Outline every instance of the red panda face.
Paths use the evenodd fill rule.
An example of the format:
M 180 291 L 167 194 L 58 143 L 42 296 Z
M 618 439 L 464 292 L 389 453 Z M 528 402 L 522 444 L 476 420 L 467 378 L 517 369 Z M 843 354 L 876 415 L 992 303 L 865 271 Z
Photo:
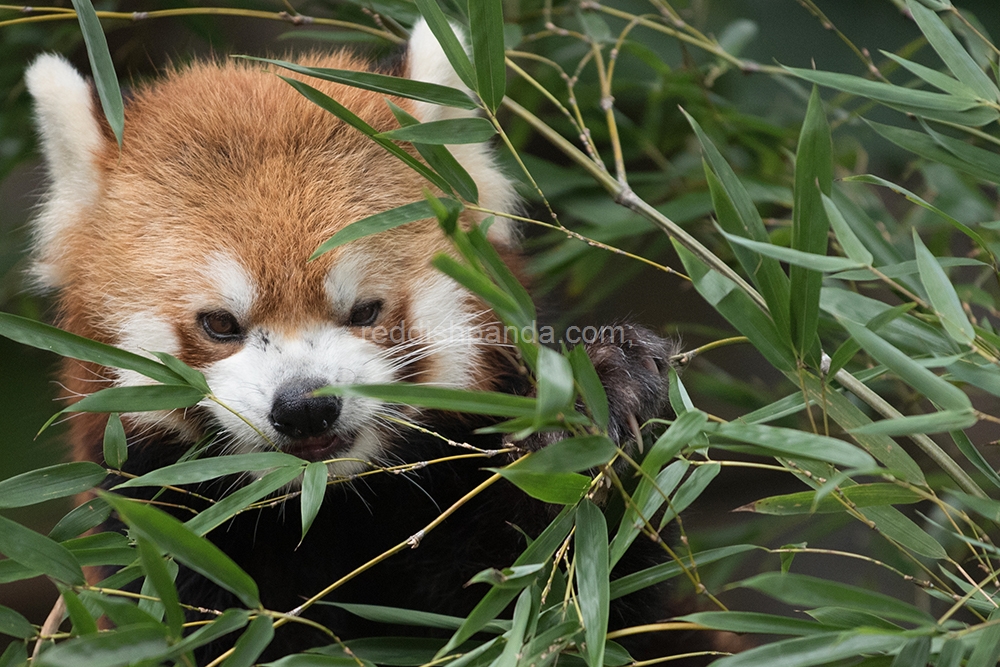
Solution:
M 478 330 L 493 318 L 479 303 L 428 264 L 434 253 L 450 251 L 434 221 L 423 221 L 351 243 L 310 262 L 309 257 L 324 240 L 353 221 L 421 198 L 427 182 L 375 143 L 302 97 L 272 72 L 245 62 L 201 63 L 170 73 L 164 80 L 139 90 L 127 107 L 124 140 L 120 151 L 96 116 L 89 87 L 64 60 L 43 55 L 28 72 L 52 184 L 36 225 L 35 277 L 42 286 L 58 289 L 62 324 L 66 329 L 143 354 L 166 351 L 205 373 L 214 398 L 185 413 L 132 415 L 133 423 L 151 433 L 172 432 L 190 440 L 216 429 L 227 452 L 281 449 L 311 460 L 350 459 L 333 465 L 333 472 L 348 473 L 391 453 L 387 446 L 400 409 L 363 398 L 312 397 L 312 391 L 326 385 L 407 381 L 458 387 L 490 388 Z M 454 152 L 479 185 L 484 207 L 509 211 L 513 190 L 482 146 L 462 146 Z M 382 95 L 309 80 L 381 131 L 397 126 Z M 453 86 L 458 82 L 426 28 L 417 28 L 410 50 L 408 70 L 424 79 Z M 100 388 L 83 368 L 71 368 L 64 379 L 71 392 L 86 393 Z M 365 65 L 342 53 L 302 61 L 311 66 L 358 69 Z M 119 386 L 150 382 L 129 370 L 98 369 L 102 379 Z M 425 121 L 442 117 L 438 108 L 395 100 Z M 492 229 L 494 243 L 509 244 L 512 234 L 503 222 Z

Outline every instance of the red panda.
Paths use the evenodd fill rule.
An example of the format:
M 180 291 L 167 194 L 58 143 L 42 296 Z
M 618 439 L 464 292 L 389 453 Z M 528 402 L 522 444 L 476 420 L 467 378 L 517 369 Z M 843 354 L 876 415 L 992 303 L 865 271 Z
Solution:
M 154 83 L 138 87 L 127 104 L 122 148 L 96 111 L 93 89 L 63 58 L 45 54 L 26 72 L 51 183 L 34 225 L 34 280 L 57 294 L 58 324 L 69 331 L 139 353 L 166 351 L 204 373 L 219 403 L 207 401 L 186 411 L 128 414 L 129 457 L 124 471 L 139 474 L 175 462 L 207 434 L 214 434 L 213 454 L 245 453 L 276 447 L 310 461 L 328 460 L 331 475 L 352 475 L 375 463 L 417 462 L 450 453 L 447 441 L 405 429 L 389 419 L 396 408 L 371 399 L 312 395 L 325 385 L 408 381 L 460 388 L 528 393 L 530 386 L 507 352 L 476 335 L 497 320 L 480 302 L 428 263 L 450 245 L 434 220 L 418 222 L 347 244 L 311 262 L 307 259 L 322 242 L 354 220 L 419 199 L 427 182 L 381 147 L 315 105 L 259 64 L 236 60 L 204 61 L 174 69 Z M 411 477 L 378 475 L 330 488 L 319 516 L 301 545 L 296 502 L 239 515 L 209 537 L 258 582 L 265 607 L 288 610 L 423 526 L 485 478 L 478 460 L 429 467 Z M 493 485 L 422 542 L 340 587 L 330 598 L 466 616 L 482 592 L 462 585 L 483 568 L 509 566 L 525 546 L 521 531 L 534 537 L 554 517 L 554 510 L 507 485 Z M 671 343 L 637 327 L 623 326 L 623 340 L 587 346 L 610 399 L 612 438 L 623 444 L 632 437 L 632 427 L 664 410 Z M 451 147 L 478 187 L 483 208 L 509 212 L 517 206 L 513 188 L 484 144 Z M 417 24 L 401 75 L 463 88 L 425 24 Z M 133 372 L 69 362 L 60 377 L 70 397 L 149 381 Z M 382 94 L 310 80 L 381 132 L 397 126 Z M 230 594 L 183 567 L 176 581 L 182 602 L 220 611 L 238 603 Z M 429 412 L 416 415 L 423 425 L 454 440 L 497 449 L 502 436 L 475 434 L 476 421 Z M 389 632 L 336 607 L 316 605 L 307 614 L 343 639 Z M 81 415 L 70 422 L 75 458 L 101 462 L 104 421 L 100 415 Z M 649 596 L 615 603 L 613 623 L 625 625 L 666 616 L 665 600 Z M 276 657 L 320 643 L 326 636 L 294 623 L 279 632 L 266 655 Z M 498 219 L 489 229 L 489 240 L 509 262 L 517 262 L 517 233 L 510 220 Z M 361 70 L 371 65 L 344 52 L 300 58 L 304 65 Z M 424 122 L 463 112 L 402 99 L 393 101 Z M 220 497 L 230 488 L 231 479 L 200 484 L 201 496 Z M 517 443 L 523 449 L 540 448 L 559 435 L 548 433 Z M 647 555 L 623 559 L 622 568 L 638 568 Z M 402 336 L 375 336 L 377 329 L 402 331 Z M 195 497 L 174 499 L 197 510 Z

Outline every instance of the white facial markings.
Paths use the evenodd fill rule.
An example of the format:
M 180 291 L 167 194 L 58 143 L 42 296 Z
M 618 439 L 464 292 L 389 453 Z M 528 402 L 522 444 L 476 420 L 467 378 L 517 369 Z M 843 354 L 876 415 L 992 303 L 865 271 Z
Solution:
M 325 287 L 326 294 L 336 313 L 345 316 L 350 313 L 351 309 L 362 293 L 366 276 L 366 269 L 370 264 L 370 260 L 359 252 L 349 253 L 345 251 L 331 268 L 326 278 Z
M 201 272 L 202 276 L 215 292 L 213 300 L 217 300 L 223 308 L 237 317 L 241 322 L 245 322 L 253 307 L 258 295 L 257 287 L 248 271 L 235 259 L 221 251 L 210 254 L 206 263 Z
M 417 283 L 409 310 L 414 321 L 407 324 L 420 334 L 417 339 L 423 346 L 422 356 L 436 356 L 435 363 L 430 364 L 431 372 L 427 382 L 457 388 L 470 386 L 479 360 L 478 346 L 480 342 L 479 332 L 474 319 L 476 314 L 467 310 L 466 292 L 453 281 L 443 274 L 434 274 Z
M 286 439 L 270 425 L 275 394 L 279 388 L 291 382 L 316 379 L 328 385 L 359 383 L 384 383 L 393 381 L 391 361 L 382 357 L 379 347 L 354 335 L 344 327 L 329 324 L 311 328 L 292 335 L 258 331 L 252 332 L 242 350 L 203 369 L 213 393 L 225 407 L 212 403 L 206 405 L 225 432 L 223 443 L 232 453 L 265 451 L 281 445 Z M 380 416 L 387 412 L 377 400 L 345 396 L 333 432 L 349 441 L 351 446 L 335 455 L 342 457 L 362 460 L 379 460 L 381 453 L 381 440 L 372 430 L 380 424 Z M 340 475 L 356 473 L 367 467 L 360 461 L 343 461 L 330 464 L 331 473 Z

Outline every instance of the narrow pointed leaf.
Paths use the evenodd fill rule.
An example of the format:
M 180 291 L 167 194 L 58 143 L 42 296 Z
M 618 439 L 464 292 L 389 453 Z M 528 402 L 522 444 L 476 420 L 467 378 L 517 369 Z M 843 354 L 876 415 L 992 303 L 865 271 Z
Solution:
M 103 452 L 105 461 L 110 467 L 120 470 L 127 459 L 128 454 L 127 447 L 127 441 L 123 426 L 120 417 L 117 413 L 110 413 L 105 430 L 103 444 Z
M 492 472 L 496 472 L 530 496 L 537 499 L 551 504 L 574 505 L 580 500 L 590 487 L 592 480 L 589 476 L 576 473 L 542 473 L 516 468 L 487 468 Z
M 487 120 L 483 118 L 457 118 L 420 123 L 376 134 L 375 137 L 381 139 L 438 145 L 482 143 L 489 140 L 496 132 L 494 126 Z
M 888 367 L 902 379 L 943 409 L 958 411 L 969 411 L 972 406 L 966 394 L 957 388 L 916 363 L 908 356 L 877 334 L 858 323 L 844 318 L 837 318 L 857 342 L 874 358 Z
M 889 51 L 879 50 L 882 55 L 896 62 L 920 78 L 943 91 L 959 97 L 975 99 L 977 93 L 972 88 L 947 74 L 901 57 Z
M 781 453 L 790 458 L 806 458 L 819 460 L 842 466 L 868 470 L 876 466 L 874 459 L 867 453 L 861 449 L 841 440 L 797 430 L 770 426 L 742 424 L 736 421 L 720 425 L 710 433 L 743 442 L 755 444 Z
M 611 461 L 617 451 L 615 444 L 605 436 L 596 435 L 568 438 L 548 445 L 519 459 L 507 468 L 511 469 L 545 474 L 552 473 L 579 472 L 598 467 Z
M 63 517 L 50 532 L 48 536 L 56 542 L 61 542 L 78 536 L 104 522 L 110 514 L 110 509 L 105 502 L 97 498 L 92 498 L 83 504 L 75 508 Z
M 726 239 L 731 243 L 751 249 L 764 256 L 788 263 L 795 267 L 805 268 L 810 267 L 816 275 L 822 278 L 822 273 L 841 271 L 860 268 L 865 265 L 849 258 L 809 253 L 786 247 L 754 241 L 730 234 L 722 232 Z M 819 290 L 816 294 L 818 308 Z
M 266 497 L 284 487 L 301 475 L 301 467 L 288 466 L 275 469 L 256 480 L 240 488 L 201 512 L 196 516 L 185 522 L 185 526 L 194 533 L 203 536 L 255 502 Z
M 274 635 L 273 621 L 270 617 L 261 615 L 254 619 L 249 625 L 246 630 L 237 641 L 232 654 L 222 663 L 222 667 L 252 667 L 264 650 L 270 643 Z
M 71 640 L 57 645 L 42 654 L 37 663 L 38 667 L 121 667 L 134 664 L 163 655 L 169 648 L 164 626 L 160 624 L 149 623 L 116 629 L 113 633 L 100 633 Z
M 583 500 L 577 511 L 577 527 L 575 537 L 576 580 L 586 645 L 585 660 L 590 667 L 603 667 L 605 644 L 609 614 L 609 574 L 608 537 L 606 521 L 600 509 L 589 500 Z
M 154 507 L 107 493 L 100 495 L 106 500 L 137 535 L 149 540 L 187 566 L 235 595 L 248 607 L 260 607 L 259 595 L 256 583 L 225 554 L 211 542 L 198 536 L 178 520 Z
M 539 423 L 553 419 L 563 413 L 572 411 L 572 403 L 575 393 L 572 370 L 568 359 L 554 350 L 542 347 L 538 352 L 537 397 L 536 407 Z
M 975 425 L 978 420 L 976 413 L 971 409 L 959 411 L 953 410 L 945 410 L 927 414 L 880 420 L 853 430 L 851 434 L 897 436 L 908 435 L 916 433 L 933 434 L 965 429 Z
M 148 486 L 159 486 L 192 484 L 206 481 L 227 475 L 285 467 L 300 468 L 305 464 L 302 460 L 289 454 L 275 451 L 220 456 L 180 462 L 154 470 L 141 476 L 130 479 L 114 487 L 115 489 Z
M 891 142 L 924 158 L 950 166 L 989 183 L 1000 184 L 1000 156 L 985 150 L 942 135 L 933 138 L 924 133 L 881 124 L 866 120 L 867 124 L 877 133 Z
M 643 589 L 682 574 L 685 570 L 681 565 L 674 561 L 667 561 L 611 581 L 611 599 L 615 599 Z M 729 557 L 746 553 L 761 548 L 756 546 L 743 544 L 744 545 L 733 545 L 699 552 L 690 557 L 684 557 L 684 567 L 689 567 L 692 560 L 697 567 L 719 561 Z
M 866 266 L 871 266 L 874 261 L 873 255 L 857 237 L 833 200 L 825 194 L 821 194 L 824 210 L 836 237 L 848 258 Z
M 944 328 L 953 339 L 962 344 L 971 344 L 975 338 L 975 331 L 964 310 L 954 287 L 933 255 L 926 247 L 914 228 L 913 237 L 916 254 L 916 259 L 920 272 L 920 277 L 932 306 L 939 317 Z
M 122 144 L 124 123 L 124 104 L 105 35 L 93 6 L 90 0 L 72 0 L 73 7 L 76 10 L 90 62 L 95 85 L 106 118 L 117 140 L 119 148 Z
M 1000 615 L 994 611 L 988 618 L 995 623 L 988 626 L 975 633 L 975 643 L 974 648 L 967 662 L 965 667 L 994 667 L 1000 658 L 1000 625 L 994 624 L 1000 619 Z
M 903 108 L 916 110 L 957 112 L 971 109 L 977 105 L 976 100 L 935 92 L 914 89 L 852 75 L 807 69 L 785 67 L 791 74 L 816 84 Z
M 505 93 L 506 75 L 504 49 L 504 26 L 501 0 L 469 0 L 468 4 L 473 56 L 478 85 L 476 89 L 485 106 L 492 112 L 496 111 L 503 99 Z
M 327 464 L 322 461 L 316 461 L 311 463 L 306 467 L 302 483 L 302 493 L 300 498 L 301 510 L 302 538 L 304 538 L 318 513 L 325 497 L 328 474 Z
M 935 559 L 943 559 L 948 557 L 947 551 L 933 538 L 913 521 L 894 507 L 882 507 L 875 506 L 860 509 L 861 514 L 876 525 L 879 532 L 885 536 L 917 554 Z
M 416 100 L 433 104 L 470 110 L 474 110 L 479 107 L 465 92 L 451 87 L 433 83 L 375 73 L 326 68 L 307 67 L 285 61 L 247 56 L 236 56 L 245 59 L 269 63 L 305 75 L 354 87 Z
M 416 6 L 439 43 L 452 67 L 462 82 L 472 90 L 478 90 L 477 77 L 467 53 L 448 20 L 439 6 L 437 0 L 416 0 Z
M 992 82 L 964 48 L 957 38 L 935 12 L 913 0 L 908 0 L 907 5 L 914 19 L 932 47 L 955 76 L 967 86 L 975 91 L 978 96 L 985 100 L 996 102 L 1000 93 Z
M 838 660 L 848 659 L 852 660 L 859 655 L 892 651 L 907 641 L 907 637 L 901 634 L 863 629 L 864 630 L 835 633 L 824 633 L 770 643 L 712 662 L 713 667 L 799 667 L 810 667 L 822 665 L 837 664 Z
M 798 144 L 796 156 L 792 238 L 791 243 L 792 249 L 814 256 L 825 256 L 827 248 L 827 223 L 824 217 L 822 196 L 831 194 L 833 172 L 831 131 L 824 112 L 818 88 L 814 86 L 809 101 Z M 816 333 L 818 324 L 820 291 L 822 282 L 822 269 L 817 266 L 793 265 L 789 271 L 790 287 L 790 312 L 794 344 L 802 356 L 818 350 Z
M 184 613 L 180 606 L 178 595 L 173 579 L 168 570 L 158 549 L 146 539 L 138 538 L 137 543 L 141 563 L 146 576 L 146 581 L 150 583 L 163 606 L 168 626 L 173 637 L 178 638 L 182 636 L 184 617 Z
M 59 464 L 31 471 L 0 481 L 0 508 L 21 507 L 78 494 L 89 490 L 103 481 L 107 474 L 104 468 L 91 462 L 72 462 Z
M 575 380 L 583 400 L 595 422 L 602 429 L 607 429 L 609 421 L 609 406 L 606 393 L 598 375 L 583 345 L 577 345 L 568 354 Z
M 84 585 L 85 581 L 82 570 L 76 558 L 62 545 L 46 537 L 7 518 L 0 516 L 0 552 L 12 560 L 33 570 L 50 576 L 57 581 L 74 585 Z
M 27 619 L 22 615 L 16 611 L 5 606 L 0 606 L 0 635 L 5 635 L 21 639 L 27 639 L 35 635 L 35 630 Z
M 435 214 L 425 199 L 374 214 L 349 224 L 337 232 L 314 251 L 309 260 L 314 260 L 329 251 L 363 237 L 383 232 L 411 222 L 433 218 Z
M 536 409 L 536 399 L 497 392 L 475 392 L 464 390 L 430 386 L 398 383 L 383 385 L 351 385 L 327 387 L 317 391 L 315 395 L 355 395 L 381 399 L 381 400 L 435 409 L 509 417 L 534 416 Z
M 101 390 L 89 395 L 67 407 L 61 412 L 138 412 L 180 409 L 193 406 L 205 397 L 205 393 L 201 390 L 187 385 L 165 384 L 113 387 Z
M 815 490 L 768 497 L 738 508 L 738 510 L 777 515 L 788 515 L 812 513 L 833 513 L 846 511 L 845 505 L 837 498 L 829 495 L 824 497 L 817 502 Z M 840 489 L 840 494 L 856 507 L 864 507 L 884 505 L 909 504 L 920 502 L 923 498 L 914 492 L 894 484 L 877 483 L 846 486 Z
M 835 630 L 835 627 L 807 620 L 756 612 L 745 612 L 729 611 L 727 612 L 699 612 L 680 617 L 678 619 L 703 625 L 714 629 L 740 633 L 758 633 L 782 635 L 808 635 Z
M 0 313 L 0 335 L 20 343 L 41 349 L 51 351 L 59 355 L 112 367 L 133 370 L 154 380 L 168 384 L 183 383 L 183 378 L 157 361 L 82 337 L 33 320 L 8 313 Z

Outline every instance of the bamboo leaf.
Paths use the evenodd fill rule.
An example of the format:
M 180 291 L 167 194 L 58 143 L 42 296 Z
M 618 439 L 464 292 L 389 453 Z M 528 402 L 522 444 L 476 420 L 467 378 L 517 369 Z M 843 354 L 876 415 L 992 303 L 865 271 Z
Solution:
M 975 633 L 975 642 L 973 650 L 967 662 L 965 667 L 993 667 L 1000 658 L 1000 625 L 994 623 L 1000 619 L 1000 614 L 995 611 L 989 615 L 989 620 L 994 622 Z
M 114 489 L 154 486 L 179 485 L 199 483 L 227 475 L 286 467 L 300 469 L 305 465 L 302 460 L 292 455 L 274 451 L 220 456 L 180 462 L 157 469 L 138 477 L 130 479 L 118 485 Z
M 25 345 L 53 352 L 59 355 L 106 366 L 132 370 L 152 379 L 167 384 L 183 383 L 183 379 L 174 372 L 157 361 L 82 337 L 33 320 L 8 313 L 0 313 L 0 335 Z
M 73 585 L 85 585 L 83 572 L 75 556 L 62 545 L 5 517 L 0 516 L 0 551 L 10 559 L 34 571 L 45 574 L 60 582 Z
M 437 0 L 416 0 L 416 6 L 439 43 L 450 64 L 462 82 L 472 90 L 478 90 L 476 73 L 465 49 L 438 4 Z
M 975 338 L 975 332 L 965 313 L 954 287 L 935 258 L 926 247 L 914 228 L 913 235 L 917 263 L 920 271 L 920 277 L 932 306 L 939 317 L 944 328 L 955 341 L 966 345 L 971 344 Z
M 266 497 L 285 486 L 301 475 L 301 468 L 296 466 L 286 466 L 277 468 L 228 495 L 185 523 L 188 529 L 197 534 L 203 536 L 243 510 L 252 503 Z
M 817 500 L 817 491 L 803 492 L 767 497 L 736 509 L 736 511 L 750 511 L 764 514 L 783 515 L 790 515 L 812 513 L 832 513 L 845 511 L 845 505 L 836 498 L 829 495 Z M 887 483 L 849 485 L 839 489 L 839 493 L 854 506 L 861 507 L 917 503 L 924 499 L 920 495 L 903 487 Z
M 127 459 L 128 454 L 127 447 L 127 440 L 121 420 L 117 413 L 110 413 L 105 430 L 103 442 L 103 452 L 106 464 L 115 469 L 120 470 Z
M 123 140 L 124 118 L 124 104 L 105 35 L 93 6 L 90 0 L 72 0 L 81 28 L 99 98 L 106 118 L 120 148 Z
M 870 470 L 876 467 L 875 460 L 864 450 L 841 440 L 798 430 L 755 424 L 744 424 L 737 422 L 730 422 L 719 426 L 708 432 L 714 436 L 719 436 L 742 442 L 755 444 L 780 453 L 790 458 L 808 458 L 857 469 Z
M 100 466 L 90 462 L 71 462 L 54 465 L 26 472 L 0 481 L 0 508 L 21 507 L 70 496 L 85 492 L 101 483 L 108 473 Z
M 575 538 L 576 580 L 586 645 L 585 660 L 590 667 L 603 667 L 604 655 L 610 604 L 609 579 L 608 531 L 604 516 L 600 509 L 586 498 L 578 507 Z
M 838 317 L 838 321 L 843 325 L 854 339 L 874 358 L 888 367 L 902 379 L 922 394 L 942 408 L 959 412 L 971 410 L 972 406 L 965 393 L 916 363 L 889 342 L 860 324 L 847 319 Z
M 302 491 L 300 499 L 301 507 L 301 522 L 302 528 L 301 535 L 303 540 L 316 517 L 324 501 L 329 472 L 326 464 L 322 461 L 316 461 L 309 464 L 305 469 L 302 485 Z
M 118 512 L 122 519 L 137 535 L 150 541 L 185 565 L 237 596 L 248 607 L 260 607 L 260 601 L 256 583 L 225 554 L 217 547 L 206 539 L 200 537 L 175 518 L 154 507 L 108 493 L 101 493 L 101 497 Z
M 788 573 L 784 574 L 771 572 L 755 576 L 740 583 L 741 587 L 751 588 L 785 603 L 809 608 L 831 606 L 874 613 L 879 616 L 915 624 L 919 626 L 933 625 L 934 619 L 926 612 L 893 597 L 872 591 L 868 589 L 800 574 Z
M 165 384 L 113 387 L 100 390 L 87 396 L 65 408 L 61 412 L 136 412 L 180 409 L 193 406 L 206 396 L 202 390 L 187 385 Z
M 821 196 L 824 211 L 837 239 L 848 258 L 865 266 L 871 266 L 874 261 L 873 255 L 857 237 L 833 200 L 823 192 Z
M 563 413 L 572 411 L 572 404 L 575 394 L 575 389 L 571 365 L 566 357 L 548 348 L 541 347 L 538 351 L 536 418 L 539 424 L 556 419 Z
M 169 572 L 160 552 L 151 542 L 142 538 L 136 538 L 141 564 L 147 580 L 152 586 L 156 594 L 163 606 L 171 636 L 178 639 L 182 636 L 184 619 L 184 613 L 180 606 L 178 595 L 173 578 Z
M 811 267 L 821 277 L 825 273 L 855 269 L 865 266 L 849 258 L 814 254 L 768 243 L 761 243 L 723 232 L 720 232 L 732 243 L 751 249 L 760 254 L 802 268 Z M 816 292 L 818 309 L 819 292 Z
M 726 611 L 728 612 L 702 612 L 685 615 L 677 619 L 694 623 L 718 630 L 741 633 L 758 633 L 782 635 L 809 635 L 836 630 L 834 627 L 807 620 L 756 612 Z
M 935 12 L 913 0 L 907 0 L 907 6 L 914 19 L 932 47 L 955 76 L 964 84 L 975 91 L 980 98 L 993 102 L 999 101 L 1000 92 L 993 83 L 962 46 L 960 42 Z
M 943 559 L 948 557 L 946 550 L 935 540 L 910 519 L 893 507 L 873 507 L 859 509 L 860 513 L 873 523 L 882 534 L 918 554 L 932 559 Z
M 825 257 L 827 248 L 827 224 L 823 214 L 823 196 L 831 193 L 833 175 L 831 134 L 817 87 L 813 86 L 798 143 L 795 163 L 793 220 L 791 248 L 808 255 Z M 816 334 L 818 324 L 820 292 L 822 281 L 820 266 L 804 266 L 793 264 L 789 272 L 790 288 L 790 312 L 793 344 L 803 356 L 814 351 L 818 363 L 818 340 Z
M 599 435 L 568 438 L 550 444 L 519 459 L 506 468 L 522 471 L 527 471 L 544 474 L 553 473 L 580 472 L 599 467 L 607 463 L 616 455 L 617 447 L 608 437 Z
M 340 385 L 327 387 L 317 391 L 315 395 L 351 395 L 375 398 L 385 401 L 441 410 L 508 417 L 533 417 L 536 411 L 536 399 L 497 392 L 476 392 L 458 389 L 401 383 L 381 385 Z
M 889 141 L 926 159 L 949 166 L 969 174 L 978 179 L 995 184 L 1000 183 L 1000 157 L 990 152 L 942 135 L 931 137 L 924 133 L 881 124 L 866 120 L 865 122 L 877 133 Z
M 607 396 L 603 386 L 584 345 L 578 345 L 569 351 L 568 358 L 572 367 L 574 377 L 581 396 L 590 413 L 599 428 L 607 430 L 610 416 Z
M 510 467 L 506 468 L 487 468 L 492 472 L 496 472 L 523 491 L 532 497 L 547 503 L 566 505 L 574 505 L 581 499 L 591 485 L 592 478 L 576 473 L 542 473 Z
M 881 54 L 899 64 L 921 79 L 947 93 L 960 97 L 975 99 L 976 95 L 975 90 L 958 80 L 946 74 L 899 56 L 889 51 L 880 50 Z
M 0 605 L 0 634 L 21 639 L 27 639 L 33 637 L 36 633 L 30 622 L 22 615 L 16 611 L 5 606 Z
M 496 132 L 494 126 L 487 120 L 483 118 L 456 118 L 419 123 L 376 134 L 376 138 L 381 139 L 438 145 L 465 144 L 482 143 L 489 140 Z
M 809 667 L 829 664 L 844 659 L 852 659 L 859 655 L 892 651 L 904 643 L 907 639 L 906 635 L 864 629 L 835 633 L 824 633 L 766 644 L 732 656 L 722 658 L 713 663 L 713 667 L 759 667 L 764 664 L 770 667 Z
M 119 628 L 114 632 L 89 635 L 61 643 L 41 654 L 36 664 L 40 667 L 120 667 L 134 664 L 163 655 L 169 648 L 165 632 L 166 628 L 157 622 Z
M 920 433 L 930 434 L 946 432 L 968 428 L 976 424 L 978 420 L 977 414 L 971 409 L 959 411 L 953 410 L 945 410 L 923 415 L 908 416 L 894 419 L 885 419 L 853 429 L 851 434 L 872 435 L 899 436 Z
M 434 217 L 434 213 L 430 206 L 424 199 L 371 215 L 345 226 L 317 248 L 310 257 L 310 261 L 316 259 L 329 251 L 363 237 L 383 232 L 415 221 L 427 219 Z
M 495 113 L 502 101 L 505 93 L 506 78 L 502 6 L 501 0 L 469 0 L 468 5 L 473 55 L 478 85 L 476 89 L 481 99 L 490 112 Z
M 448 86 L 405 78 L 369 72 L 325 68 L 307 67 L 281 60 L 240 55 L 234 57 L 268 63 L 305 75 L 358 88 L 439 105 L 474 111 L 479 106 L 465 92 Z

